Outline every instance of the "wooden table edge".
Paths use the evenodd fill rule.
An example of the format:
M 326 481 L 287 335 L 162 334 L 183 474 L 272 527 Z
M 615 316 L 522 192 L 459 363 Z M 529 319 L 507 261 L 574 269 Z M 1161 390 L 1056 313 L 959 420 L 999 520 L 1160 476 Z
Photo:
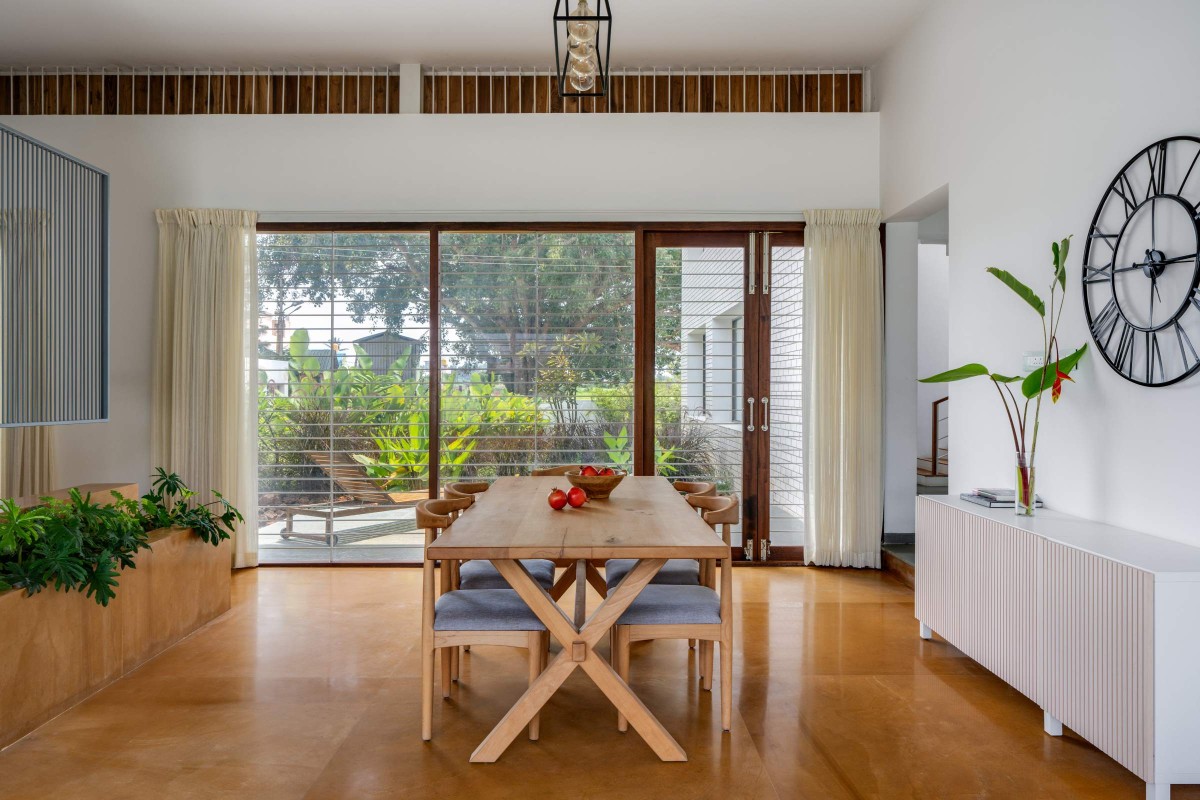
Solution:
M 430 558 L 479 559 L 550 559 L 577 560 L 581 559 L 598 560 L 619 559 L 686 558 L 706 559 L 727 557 L 732 549 L 722 544 L 682 547 L 673 546 L 655 547 L 582 547 L 546 548 L 461 546 L 452 544 L 439 544 L 435 542 L 427 547 Z

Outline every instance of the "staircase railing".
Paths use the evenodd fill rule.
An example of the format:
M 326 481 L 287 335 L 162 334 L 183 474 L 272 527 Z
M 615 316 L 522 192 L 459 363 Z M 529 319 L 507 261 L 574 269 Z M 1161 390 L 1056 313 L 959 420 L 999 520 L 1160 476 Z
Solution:
M 931 456 L 933 476 L 939 476 L 948 474 L 948 448 L 949 396 L 933 401 L 931 408 Z M 946 470 L 942 471 L 944 465 Z

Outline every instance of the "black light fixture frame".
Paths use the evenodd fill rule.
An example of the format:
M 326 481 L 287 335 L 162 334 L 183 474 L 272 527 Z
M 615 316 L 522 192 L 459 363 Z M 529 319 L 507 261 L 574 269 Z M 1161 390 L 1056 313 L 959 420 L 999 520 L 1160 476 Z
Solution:
M 571 15 L 570 10 L 570 0 L 556 0 L 554 18 L 554 36 L 559 97 L 604 97 L 609 90 L 609 57 L 611 46 L 611 8 L 608 0 L 594 0 L 597 14 L 589 16 Z M 596 47 L 597 62 L 600 70 L 597 77 L 596 90 L 591 92 L 580 92 L 568 91 L 567 73 L 569 65 L 570 53 L 566 45 L 569 35 L 569 23 L 578 21 L 591 21 L 597 23 Z

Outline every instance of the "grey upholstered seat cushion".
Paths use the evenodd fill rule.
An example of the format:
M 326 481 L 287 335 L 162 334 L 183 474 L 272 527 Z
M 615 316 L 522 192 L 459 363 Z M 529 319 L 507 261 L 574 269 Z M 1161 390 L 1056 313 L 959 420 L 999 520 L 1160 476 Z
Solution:
M 459 573 L 459 588 L 464 590 L 503 589 L 512 588 L 491 562 L 486 560 L 473 560 L 462 563 Z M 521 562 L 537 582 L 547 589 L 551 588 L 554 582 L 555 565 L 552 561 L 541 559 L 528 559 Z
M 477 631 L 544 631 L 544 625 L 512 589 L 484 589 L 469 591 L 450 591 L 436 600 L 434 629 L 444 631 L 462 630 Z
M 716 591 L 703 586 L 648 585 L 639 595 L 619 619 L 618 624 L 627 625 L 720 624 L 720 602 Z
M 692 559 L 669 559 L 663 567 L 651 581 L 651 585 L 700 585 L 698 561 Z M 610 559 L 605 563 L 606 583 L 610 591 L 631 571 L 636 563 L 635 559 Z

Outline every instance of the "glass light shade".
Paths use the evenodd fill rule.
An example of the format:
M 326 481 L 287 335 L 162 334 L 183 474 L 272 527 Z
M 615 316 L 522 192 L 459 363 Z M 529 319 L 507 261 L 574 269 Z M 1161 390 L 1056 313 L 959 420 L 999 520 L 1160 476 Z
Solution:
M 599 27 L 595 21 L 574 21 L 567 24 L 568 33 L 573 37 L 579 40 L 591 41 L 595 39 Z M 586 0 L 580 0 L 572 15 L 577 16 L 595 16 L 595 12 L 589 7 Z
M 568 38 L 568 51 L 573 59 L 583 61 L 591 58 L 595 55 L 596 49 L 594 41 L 577 39 L 573 36 Z
M 585 60 L 576 60 L 572 59 L 569 72 L 569 77 L 573 79 L 587 77 L 595 77 L 599 70 L 598 64 L 594 58 L 590 58 Z
M 571 74 L 568 80 L 571 89 L 576 92 L 584 93 L 594 91 L 596 78 L 594 74 L 581 75 Z
M 611 12 L 608 8 L 608 0 L 557 0 L 555 7 L 555 53 L 558 64 L 556 69 L 560 91 L 564 96 L 577 95 L 603 96 L 607 89 L 606 80 L 608 59 L 607 46 L 601 49 L 601 34 L 608 38 L 607 26 L 611 23 Z

